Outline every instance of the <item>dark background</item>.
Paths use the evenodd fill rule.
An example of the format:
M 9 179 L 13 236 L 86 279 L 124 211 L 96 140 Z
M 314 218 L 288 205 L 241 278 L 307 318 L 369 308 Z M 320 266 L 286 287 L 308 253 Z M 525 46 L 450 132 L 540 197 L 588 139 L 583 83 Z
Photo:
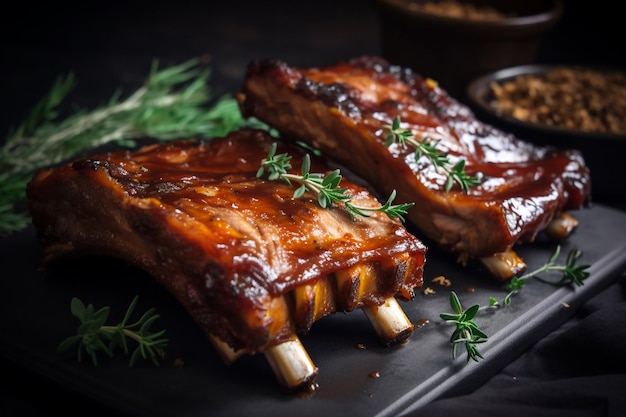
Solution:
M 0 79 L 2 110 L 0 117 L 0 133 L 16 125 L 35 102 L 43 96 L 57 76 L 74 72 L 79 82 L 69 102 L 80 107 L 91 108 L 102 103 L 120 86 L 129 93 L 144 81 L 153 60 L 158 60 L 162 66 L 180 63 L 194 57 L 210 56 L 214 73 L 212 85 L 216 96 L 237 90 L 247 61 L 262 56 L 281 58 L 294 65 L 320 65 L 364 54 L 381 54 L 378 18 L 372 0 L 321 0 L 313 2 L 231 0 L 211 1 L 174 1 L 128 2 L 100 1 L 78 3 L 52 2 L 48 3 L 10 2 L 12 13 L 5 13 L 1 28 L 0 49 L 3 62 Z M 607 1 L 582 2 L 566 0 L 563 18 L 545 37 L 537 57 L 536 62 L 626 66 L 626 44 L 624 40 L 621 17 L 614 3 Z
M 0 138 L 20 122 L 27 112 L 47 91 L 57 76 L 73 72 L 79 82 L 64 110 L 70 111 L 69 103 L 82 108 L 92 108 L 105 102 L 118 87 L 128 94 L 142 84 L 155 58 L 163 66 L 177 64 L 199 56 L 209 57 L 213 73 L 211 85 L 215 97 L 235 92 L 240 84 L 246 64 L 252 59 L 263 56 L 277 57 L 297 66 L 317 66 L 365 54 L 380 54 L 379 27 L 374 7 L 370 1 L 345 0 L 306 2 L 271 2 L 238 0 L 170 2 L 159 0 L 150 2 L 95 1 L 78 3 L 52 2 L 42 5 L 25 2 L 11 2 L 3 14 L 0 41 L 2 64 L 0 68 Z M 626 287 L 623 280 L 586 304 L 574 318 L 537 345 L 470 396 L 437 401 L 419 415 L 550 415 L 587 416 L 626 415 L 626 400 L 622 394 L 626 381 Z M 581 2 L 566 0 L 563 18 L 544 40 L 535 62 L 588 64 L 626 68 L 626 44 L 622 34 L 624 25 L 616 3 L 607 1 Z M 60 399 L 41 400 L 40 387 L 33 381 L 15 382 L 28 375 L 0 361 L 0 417 L 64 415 L 72 410 L 97 415 L 97 409 L 76 399 L 71 405 Z

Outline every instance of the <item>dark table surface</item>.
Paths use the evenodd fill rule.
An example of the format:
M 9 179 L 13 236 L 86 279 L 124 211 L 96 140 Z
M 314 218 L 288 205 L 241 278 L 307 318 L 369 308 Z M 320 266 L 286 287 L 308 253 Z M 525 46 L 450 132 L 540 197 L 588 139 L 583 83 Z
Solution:
M 58 75 L 75 72 L 79 84 L 69 99 L 81 107 L 90 108 L 103 104 L 119 86 L 129 93 L 143 82 L 153 60 L 157 59 L 163 66 L 177 64 L 199 56 L 209 56 L 213 73 L 211 85 L 215 97 L 237 91 L 247 63 L 257 57 L 276 57 L 298 66 L 317 66 L 366 54 L 381 54 L 377 16 L 372 3 L 368 1 L 266 2 L 235 0 L 170 2 L 158 0 L 148 3 L 109 1 L 37 5 L 27 2 L 15 4 L 15 12 L 4 16 L 0 41 L 3 62 L 0 79 L 1 103 L 0 132 L 3 136 L 23 118 L 28 109 L 43 96 Z M 584 304 L 572 319 L 544 338 L 471 394 L 435 400 L 414 414 L 422 416 L 475 415 L 531 415 L 606 416 L 626 415 L 626 397 L 623 393 L 626 386 L 626 278 L 622 278 Z M 567 2 L 563 19 L 544 40 L 536 62 L 596 64 L 626 67 L 625 45 L 614 3 L 600 1 L 592 3 Z M 0 417 L 65 415 L 71 412 L 98 415 L 98 406 L 77 398 L 69 402 L 60 389 L 46 386 L 15 364 L 2 361 L 0 365 Z M 609 202 L 622 211 L 626 206 L 624 202 Z M 51 396 L 44 399 L 39 393 L 45 389 Z

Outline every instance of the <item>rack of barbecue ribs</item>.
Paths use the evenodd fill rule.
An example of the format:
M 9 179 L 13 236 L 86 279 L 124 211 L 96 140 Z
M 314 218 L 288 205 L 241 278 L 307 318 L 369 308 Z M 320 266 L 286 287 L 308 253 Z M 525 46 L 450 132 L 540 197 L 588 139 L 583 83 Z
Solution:
M 385 195 L 397 188 L 398 201 L 415 202 L 407 217 L 418 230 L 420 238 L 429 246 L 440 247 L 465 264 L 470 259 L 477 259 L 497 278 L 504 281 L 526 270 L 526 265 L 513 247 L 518 243 L 533 241 L 540 232 L 553 239 L 562 240 L 572 233 L 578 222 L 568 211 L 587 207 L 590 203 L 590 176 L 580 152 L 533 145 L 478 120 L 467 106 L 450 96 L 432 80 L 422 77 L 411 69 L 392 65 L 380 57 L 361 57 L 320 68 L 295 68 L 280 60 L 262 59 L 250 62 L 238 99 L 244 117 L 254 117 L 277 129 L 284 138 L 304 142 L 320 151 L 334 163 L 344 166 L 367 181 L 378 193 Z M 426 156 L 417 154 L 415 148 L 399 141 L 389 144 L 388 135 L 394 127 L 394 121 L 399 121 L 397 127 L 419 141 L 434 146 L 438 154 L 447 157 L 451 164 L 464 163 L 464 174 L 478 181 L 477 185 L 464 189 L 457 183 L 447 190 L 448 173 Z
M 366 217 L 351 215 L 342 202 L 323 209 L 310 191 L 295 199 L 293 184 L 256 177 L 257 171 L 276 142 L 277 152 L 291 155 L 292 173 L 299 173 L 306 150 L 281 141 L 260 130 L 245 129 L 209 141 L 189 140 L 150 145 L 131 152 L 126 150 L 85 157 L 59 167 L 39 171 L 26 188 L 32 217 L 44 249 L 42 263 L 47 266 L 54 260 L 89 254 L 120 258 L 147 271 L 183 305 L 229 364 L 243 354 L 263 353 L 279 381 L 288 391 L 310 386 L 319 372 L 297 336 L 308 331 L 316 320 L 335 312 L 362 309 L 383 343 L 390 346 L 407 340 L 414 328 L 396 299 L 410 300 L 422 283 L 426 246 L 406 230 L 402 222 L 377 211 Z M 342 178 L 341 185 L 351 197 L 350 202 L 364 207 L 381 207 L 379 201 L 364 188 Z M 324 161 L 312 156 L 310 172 L 323 173 L 331 171 Z

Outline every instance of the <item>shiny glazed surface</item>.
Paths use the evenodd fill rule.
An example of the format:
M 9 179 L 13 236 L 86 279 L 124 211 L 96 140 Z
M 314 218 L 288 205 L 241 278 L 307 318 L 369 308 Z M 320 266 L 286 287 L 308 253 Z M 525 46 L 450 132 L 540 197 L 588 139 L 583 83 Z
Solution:
M 44 255 L 47 261 L 72 255 L 96 254 L 121 258 L 146 270 L 176 296 L 208 334 L 216 335 L 236 348 L 255 350 L 279 343 L 297 331 L 308 331 L 313 320 L 338 309 L 351 310 L 367 304 L 376 305 L 396 293 L 407 300 L 413 297 L 413 289 L 421 285 L 426 247 L 399 222 L 380 213 L 354 218 L 340 204 L 324 209 L 319 206 L 316 196 L 308 192 L 300 198 L 292 198 L 296 188 L 283 182 L 256 178 L 256 173 L 275 139 L 261 131 L 245 130 L 206 142 L 190 140 L 145 147 L 133 152 L 121 151 L 87 157 L 53 170 L 41 171 L 28 186 L 28 193 L 33 219 L 44 245 Z M 344 180 L 342 184 L 353 197 L 352 203 L 364 206 L 380 206 L 379 202 L 363 188 Z M 279 143 L 277 154 L 291 154 L 292 173 L 298 174 L 304 153 L 301 148 Z M 311 172 L 324 174 L 330 170 L 320 159 L 312 158 Z M 316 298 L 317 290 L 331 287 L 327 296 Z M 372 273 L 359 279 L 358 267 L 366 268 Z M 333 278 L 341 272 L 346 279 Z
M 532 240 L 559 212 L 581 208 L 586 204 L 591 188 L 589 172 L 579 151 L 535 146 L 477 120 L 469 109 L 450 96 L 433 81 L 420 76 L 409 69 L 392 65 L 378 57 L 362 57 L 321 68 L 295 68 L 276 60 L 261 60 L 250 64 L 240 99 L 244 113 L 257 117 L 291 136 L 307 141 L 363 177 L 383 194 L 397 187 L 400 199 L 417 203 L 408 216 L 424 233 L 443 246 L 471 256 L 483 256 L 509 249 L 518 241 Z M 439 151 L 448 155 L 452 163 L 464 158 L 466 172 L 481 179 L 481 184 L 464 193 L 456 184 L 449 194 L 445 192 L 446 173 L 436 167 L 424 156 L 416 160 L 414 147 L 397 144 L 385 147 L 386 129 L 397 115 L 401 118 L 401 129 L 410 131 L 418 139 L 426 138 L 436 143 Z M 295 116 L 281 115 L 289 105 L 299 110 Z

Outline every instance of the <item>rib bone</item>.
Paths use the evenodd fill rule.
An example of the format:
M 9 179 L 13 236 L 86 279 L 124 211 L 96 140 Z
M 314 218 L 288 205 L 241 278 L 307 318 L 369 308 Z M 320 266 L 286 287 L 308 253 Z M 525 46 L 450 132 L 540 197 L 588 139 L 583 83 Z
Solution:
M 314 364 L 299 339 L 294 335 L 292 339 L 278 345 L 268 348 L 264 353 L 280 384 L 288 390 L 295 390 L 304 386 L 312 382 L 316 377 L 318 373 L 318 369 Z
M 503 282 L 508 280 L 522 273 L 526 270 L 527 266 L 526 264 L 516 252 L 512 250 L 508 250 L 508 251 L 496 253 L 490 256 L 479 258 L 482 263 L 494 277 Z
M 379 306 L 365 306 L 362 309 L 372 324 L 382 343 L 388 346 L 400 343 L 406 340 L 413 333 L 414 326 L 405 314 L 397 301 L 394 297 L 390 297 L 385 300 L 385 303 Z
M 504 252 L 500 252 L 493 255 L 481 258 L 480 260 L 493 276 L 502 281 L 505 281 L 524 272 L 527 266 L 515 251 L 509 250 Z M 546 235 L 551 239 L 557 241 L 561 241 L 568 237 L 578 225 L 578 220 L 566 212 L 562 212 L 550 222 L 545 231 Z
M 283 329 L 294 327 L 297 332 L 307 332 L 315 321 L 340 309 L 348 311 L 361 307 L 382 343 L 387 346 L 403 342 L 413 333 L 414 326 L 404 312 L 394 296 L 387 297 L 381 305 L 376 305 L 368 296 L 377 292 L 377 274 L 376 267 L 370 263 L 363 263 L 336 273 L 312 284 L 298 287 L 293 290 L 294 308 L 293 315 L 285 321 Z M 272 368 L 279 383 L 288 390 L 295 390 L 313 381 L 319 372 L 295 333 L 286 342 L 266 348 L 264 354 Z M 234 350 L 226 343 L 213 335 L 211 339 L 225 362 L 230 364 L 246 353 L 244 349 Z M 272 315 L 282 316 L 285 299 L 281 297 L 273 302 Z
M 348 306 L 363 305 L 362 309 L 370 321 L 381 341 L 385 345 L 389 345 L 399 343 L 407 339 L 413 332 L 414 326 L 407 317 L 398 302 L 393 296 L 386 298 L 383 304 L 379 305 L 368 303 L 363 303 L 363 298 L 364 294 L 373 293 L 377 282 L 375 270 L 373 266 L 369 264 L 360 264 L 348 270 L 335 274 L 338 288 L 343 288 L 345 295 L 342 299 L 348 303 Z
M 323 317 L 336 311 L 335 298 L 335 292 L 331 284 L 328 279 L 322 279 L 313 284 L 295 288 L 293 292 L 295 297 L 295 310 L 293 320 L 297 325 L 296 330 L 299 332 L 305 332 L 309 330 L 314 322 Z
M 561 213 L 550 222 L 545 231 L 548 237 L 556 241 L 561 241 L 568 237 L 578 225 L 578 220 L 569 214 L 565 212 Z

